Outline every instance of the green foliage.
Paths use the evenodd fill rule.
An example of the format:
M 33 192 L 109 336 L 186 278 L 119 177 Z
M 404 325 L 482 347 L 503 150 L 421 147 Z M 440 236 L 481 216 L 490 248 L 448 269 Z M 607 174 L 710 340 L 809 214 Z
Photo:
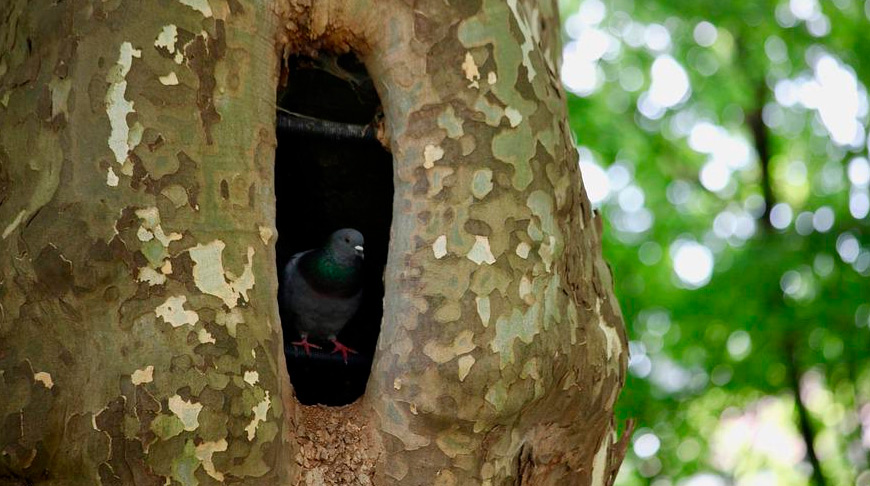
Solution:
M 617 418 L 638 420 L 631 449 L 617 484 L 693 485 L 756 484 L 869 484 L 870 408 L 870 232 L 866 177 L 868 102 L 864 84 L 870 77 L 870 0 L 698 0 L 691 2 L 611 0 L 562 1 L 566 48 L 562 75 L 569 93 L 570 120 L 579 144 L 585 187 L 605 215 L 605 255 L 612 268 L 631 343 L 632 358 L 628 382 L 618 404 Z M 808 432 L 800 428 L 795 380 L 809 416 L 814 449 L 821 463 L 821 477 L 815 475 L 805 451 Z M 691 89 L 680 95 L 680 68 Z M 595 165 L 607 171 L 608 178 L 594 177 Z M 703 270 L 710 255 L 714 264 L 709 277 Z

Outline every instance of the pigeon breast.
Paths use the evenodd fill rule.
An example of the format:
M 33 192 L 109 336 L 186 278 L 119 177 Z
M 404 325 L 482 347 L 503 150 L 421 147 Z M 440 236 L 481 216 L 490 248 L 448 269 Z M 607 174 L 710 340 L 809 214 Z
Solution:
M 361 261 L 349 266 L 338 265 L 322 255 L 323 249 L 311 250 L 294 255 L 286 266 L 282 299 L 282 303 L 290 313 L 297 330 L 302 334 L 322 339 L 330 339 L 335 337 L 358 310 L 362 299 Z

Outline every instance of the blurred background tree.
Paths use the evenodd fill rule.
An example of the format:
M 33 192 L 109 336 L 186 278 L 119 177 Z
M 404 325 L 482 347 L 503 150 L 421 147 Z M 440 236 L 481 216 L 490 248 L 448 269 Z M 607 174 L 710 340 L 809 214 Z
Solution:
M 638 419 L 631 448 L 616 485 L 695 486 L 754 485 L 870 485 L 870 212 L 866 81 L 870 76 L 870 0 L 562 0 L 564 26 L 563 81 L 569 95 L 571 121 L 580 151 L 580 165 L 590 199 L 606 216 L 605 254 L 612 266 L 631 341 L 630 377 L 619 402 L 619 417 Z

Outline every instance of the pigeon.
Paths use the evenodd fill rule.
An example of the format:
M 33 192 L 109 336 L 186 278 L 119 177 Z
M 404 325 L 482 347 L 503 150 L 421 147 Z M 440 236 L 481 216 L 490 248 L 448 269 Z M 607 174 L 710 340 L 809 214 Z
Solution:
M 302 347 L 309 356 L 311 347 L 320 350 L 320 346 L 309 343 L 308 338 L 327 339 L 334 344 L 333 353 L 340 352 L 346 364 L 348 354 L 357 352 L 341 343 L 335 338 L 358 309 L 362 300 L 364 243 L 363 235 L 355 229 L 345 228 L 331 233 L 326 246 L 305 251 L 293 255 L 285 267 L 281 304 L 289 313 L 302 340 L 290 344 Z

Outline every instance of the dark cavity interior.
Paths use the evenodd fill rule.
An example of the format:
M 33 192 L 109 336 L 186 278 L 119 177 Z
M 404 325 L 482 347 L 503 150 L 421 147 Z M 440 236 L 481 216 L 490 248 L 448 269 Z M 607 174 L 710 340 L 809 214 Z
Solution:
M 322 350 L 312 350 L 310 357 L 290 343 L 301 339 L 288 314 L 282 309 L 281 314 L 288 371 L 298 399 L 303 404 L 345 405 L 352 402 L 364 394 L 383 314 L 383 276 L 387 255 L 392 212 L 393 184 L 392 156 L 376 140 L 373 128 L 380 116 L 380 101 L 365 67 L 351 54 L 335 57 L 291 58 L 284 68 L 278 94 L 278 140 L 275 165 L 276 220 L 279 236 L 276 247 L 279 282 L 283 282 L 285 265 L 293 254 L 323 245 L 333 230 L 349 227 L 359 230 L 365 237 L 364 284 L 363 299 L 360 309 L 338 336 L 339 341 L 360 353 L 350 356 L 346 365 L 339 353 L 332 354 L 333 343 L 309 340 L 321 346 Z

